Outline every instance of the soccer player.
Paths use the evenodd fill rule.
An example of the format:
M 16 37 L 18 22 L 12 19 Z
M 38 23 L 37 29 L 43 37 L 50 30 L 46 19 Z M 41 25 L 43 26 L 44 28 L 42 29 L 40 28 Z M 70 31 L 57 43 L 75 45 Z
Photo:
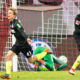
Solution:
M 48 55 L 44 56 L 45 57 L 41 60 L 35 62 L 35 67 L 34 65 L 35 70 L 40 71 L 46 70 L 47 71 L 54 71 L 55 69 L 54 63 L 61 65 L 56 69 L 56 71 L 60 71 L 61 70 L 67 66 L 67 63 L 64 62 L 58 58 L 53 54 L 46 54 Z M 46 47 L 37 47 L 34 52 L 34 55 L 36 55 L 43 52 L 45 50 L 51 52 L 52 52 L 51 50 Z M 43 67 L 44 64 L 45 67 Z M 53 52 L 53 53 L 54 53 L 55 52 Z
M 11 78 L 10 73 L 11 75 L 12 60 L 13 56 L 16 55 L 17 55 L 21 52 L 25 55 L 29 62 L 33 63 L 34 61 L 42 59 L 47 53 L 48 52 L 44 52 L 33 57 L 32 58 L 32 54 L 33 52 L 31 47 L 27 40 L 27 36 L 26 33 L 25 33 L 23 28 L 21 24 L 17 18 L 16 19 L 17 15 L 17 9 L 13 8 L 9 8 L 8 11 L 8 19 L 10 23 L 11 33 L 15 36 L 16 40 L 15 44 L 14 44 L 10 50 L 9 50 L 7 55 L 6 56 L 6 74 L 5 75 L 1 75 L 0 77 L 4 79 L 10 79 Z
M 80 54 L 80 14 L 78 14 L 75 19 L 75 26 L 74 37 L 78 47 L 79 54 Z M 79 55 L 71 68 L 69 71 L 70 74 L 74 75 L 75 73 L 75 69 L 79 66 L 80 62 L 80 55 Z

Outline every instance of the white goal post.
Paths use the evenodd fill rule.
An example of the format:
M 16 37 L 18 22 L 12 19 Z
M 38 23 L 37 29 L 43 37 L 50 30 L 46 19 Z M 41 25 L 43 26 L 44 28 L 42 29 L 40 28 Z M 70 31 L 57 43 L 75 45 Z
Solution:
M 18 71 L 18 62 L 17 64 L 18 60 L 17 55 L 15 55 L 12 60 L 13 64 L 12 63 L 13 68 L 12 66 L 13 73 L 14 72 Z M 12 7 L 17 9 L 17 0 L 12 0 Z M 14 44 L 16 40 L 14 36 L 12 34 L 12 46 Z

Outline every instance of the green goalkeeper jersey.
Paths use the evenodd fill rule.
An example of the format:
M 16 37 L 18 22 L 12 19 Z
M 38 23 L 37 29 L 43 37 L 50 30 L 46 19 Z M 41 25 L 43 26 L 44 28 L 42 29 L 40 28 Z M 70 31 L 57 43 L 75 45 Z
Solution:
M 59 70 L 57 71 L 61 70 L 67 66 L 67 63 L 65 63 L 58 58 L 53 54 L 47 54 L 43 59 L 46 63 L 45 67 L 48 69 L 48 70 L 53 71 L 55 70 L 54 65 L 54 63 L 59 64 L 60 64 L 60 68 L 59 66 L 56 70 Z M 34 54 L 35 55 L 41 53 L 45 51 L 45 49 L 48 49 L 47 47 L 39 47 L 35 49 Z M 40 66 L 43 65 L 39 62 L 37 61 L 34 63 L 38 63 L 38 70 L 41 70 Z M 49 49 L 51 52 L 52 50 Z
M 45 49 L 49 49 L 51 52 L 52 50 L 46 47 L 37 47 L 34 52 L 34 55 L 41 53 L 45 51 Z
M 53 54 L 48 54 L 42 59 L 49 65 L 51 66 L 46 66 L 49 70 L 53 71 L 54 69 L 53 68 L 54 64 L 53 59 Z M 52 50 L 46 47 L 39 47 L 35 49 L 34 54 L 35 55 L 41 53 L 45 51 L 45 49 L 49 49 L 49 51 L 53 51 Z M 41 66 L 41 64 L 42 63 L 38 62 L 38 66 Z

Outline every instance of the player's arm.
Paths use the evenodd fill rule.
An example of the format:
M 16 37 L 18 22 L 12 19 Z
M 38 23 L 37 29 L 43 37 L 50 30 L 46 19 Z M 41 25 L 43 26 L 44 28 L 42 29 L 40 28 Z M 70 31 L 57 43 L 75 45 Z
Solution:
M 43 47 L 38 47 L 37 49 L 35 49 L 35 51 L 34 51 L 34 56 L 33 57 L 32 56 L 30 58 L 28 58 L 29 62 L 33 63 L 34 61 L 37 61 L 43 59 L 47 54 L 52 54 L 47 52 L 47 51 L 41 49 L 43 49 Z M 41 51 L 42 50 L 42 51 Z

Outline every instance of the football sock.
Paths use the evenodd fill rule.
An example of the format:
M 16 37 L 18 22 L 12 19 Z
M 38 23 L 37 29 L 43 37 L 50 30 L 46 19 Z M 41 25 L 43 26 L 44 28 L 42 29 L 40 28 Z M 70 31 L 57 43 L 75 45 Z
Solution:
M 72 67 L 72 69 L 75 69 L 79 66 L 80 62 L 80 55 L 79 55 L 74 63 Z
M 7 61 L 6 64 L 6 74 L 10 74 L 11 73 L 12 61 Z
M 45 56 L 47 55 L 47 52 L 43 52 L 41 53 L 34 56 L 36 56 L 38 60 L 40 60 Z

